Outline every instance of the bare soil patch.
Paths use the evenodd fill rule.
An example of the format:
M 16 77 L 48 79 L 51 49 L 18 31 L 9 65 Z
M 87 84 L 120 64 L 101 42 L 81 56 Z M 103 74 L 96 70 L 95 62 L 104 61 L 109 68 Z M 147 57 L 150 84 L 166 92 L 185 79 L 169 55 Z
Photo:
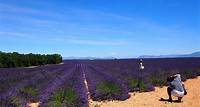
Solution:
M 174 103 L 176 102 L 171 103 L 167 102 L 159 101 L 160 98 L 168 98 L 167 92 L 166 91 L 167 87 L 166 86 L 161 88 L 157 87 L 156 86 L 155 91 L 149 92 L 139 93 L 133 92 L 135 93 L 130 93 L 131 97 L 128 99 L 124 101 L 108 101 L 102 102 L 92 101 L 91 98 L 89 102 L 90 107 L 200 107 L 200 76 L 198 77 L 193 79 L 189 79 L 186 81 L 184 83 L 188 93 L 186 96 L 184 96 L 181 103 Z M 174 97 L 173 100 L 178 99 Z

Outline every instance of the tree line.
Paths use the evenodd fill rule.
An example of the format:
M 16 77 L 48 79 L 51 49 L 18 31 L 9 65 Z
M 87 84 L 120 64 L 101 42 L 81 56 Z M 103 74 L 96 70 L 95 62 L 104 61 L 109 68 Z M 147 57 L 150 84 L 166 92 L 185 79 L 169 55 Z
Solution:
M 17 52 L 9 53 L 1 52 L 0 50 L 0 68 L 4 68 L 19 67 L 37 66 L 41 65 L 50 64 L 57 64 L 62 62 L 62 56 L 59 54 L 46 54 L 48 55 L 42 54 L 35 54 L 31 53 L 27 54 L 20 54 Z

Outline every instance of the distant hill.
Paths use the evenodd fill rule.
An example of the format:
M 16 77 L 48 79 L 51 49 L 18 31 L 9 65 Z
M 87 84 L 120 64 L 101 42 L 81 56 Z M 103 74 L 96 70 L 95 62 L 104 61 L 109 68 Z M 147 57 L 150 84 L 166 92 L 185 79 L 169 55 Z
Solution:
M 137 57 L 140 58 L 179 58 L 183 57 L 181 58 L 188 57 L 200 57 L 200 51 L 197 51 L 199 52 L 195 52 L 190 54 L 179 54 L 175 55 L 177 54 L 173 55 L 161 55 L 157 56 L 151 55 L 144 55 Z
M 195 52 L 190 54 L 181 54 L 167 55 L 158 55 L 160 56 L 152 55 L 144 55 L 137 57 L 139 58 L 179 58 L 183 57 L 181 58 L 188 57 L 200 57 L 200 51 L 197 51 L 199 52 Z M 125 58 L 118 58 L 110 56 L 108 57 L 77 57 L 71 56 L 69 57 L 63 57 L 64 60 L 96 60 L 100 59 L 98 60 L 111 59 L 127 59 Z M 136 58 L 136 57 L 132 57 L 135 58 Z

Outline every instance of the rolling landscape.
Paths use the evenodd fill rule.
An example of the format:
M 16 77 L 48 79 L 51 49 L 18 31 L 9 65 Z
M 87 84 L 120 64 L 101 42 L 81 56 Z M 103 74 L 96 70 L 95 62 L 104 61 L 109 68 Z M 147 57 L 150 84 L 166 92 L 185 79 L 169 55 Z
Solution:
M 126 59 L 88 60 L 64 60 L 56 64 L 42 65 L 31 67 L 4 68 L 0 68 L 0 81 L 1 79 L 0 90 L 0 103 L 2 107 L 25 107 L 29 103 L 39 102 L 41 107 L 81 107 L 87 107 L 92 106 L 90 103 L 90 99 L 93 101 L 123 101 L 129 99 L 130 95 L 130 92 L 147 92 L 154 91 L 157 86 L 161 87 L 167 85 L 165 81 L 168 76 L 178 73 L 180 73 L 183 81 L 200 76 L 200 58 L 196 57 L 194 58 L 149 58 L 143 59 L 143 63 L 145 68 L 142 72 L 139 68 L 140 59 Z
M 0 107 L 200 107 L 200 16 L 200 0 L 0 0 Z

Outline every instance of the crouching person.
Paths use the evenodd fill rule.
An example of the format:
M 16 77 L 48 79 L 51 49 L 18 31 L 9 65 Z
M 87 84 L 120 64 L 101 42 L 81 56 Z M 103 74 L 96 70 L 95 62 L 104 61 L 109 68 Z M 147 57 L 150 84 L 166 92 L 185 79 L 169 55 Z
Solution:
M 168 101 L 170 102 L 174 101 L 172 99 L 172 95 L 179 98 L 178 99 L 178 100 L 176 101 L 181 102 L 181 100 L 183 97 L 183 96 L 187 94 L 187 93 L 184 86 L 183 82 L 181 80 L 181 75 L 180 74 L 176 74 L 176 75 L 171 76 L 167 78 L 167 82 L 169 83 L 169 87 L 167 88 L 167 92 L 169 97 Z

